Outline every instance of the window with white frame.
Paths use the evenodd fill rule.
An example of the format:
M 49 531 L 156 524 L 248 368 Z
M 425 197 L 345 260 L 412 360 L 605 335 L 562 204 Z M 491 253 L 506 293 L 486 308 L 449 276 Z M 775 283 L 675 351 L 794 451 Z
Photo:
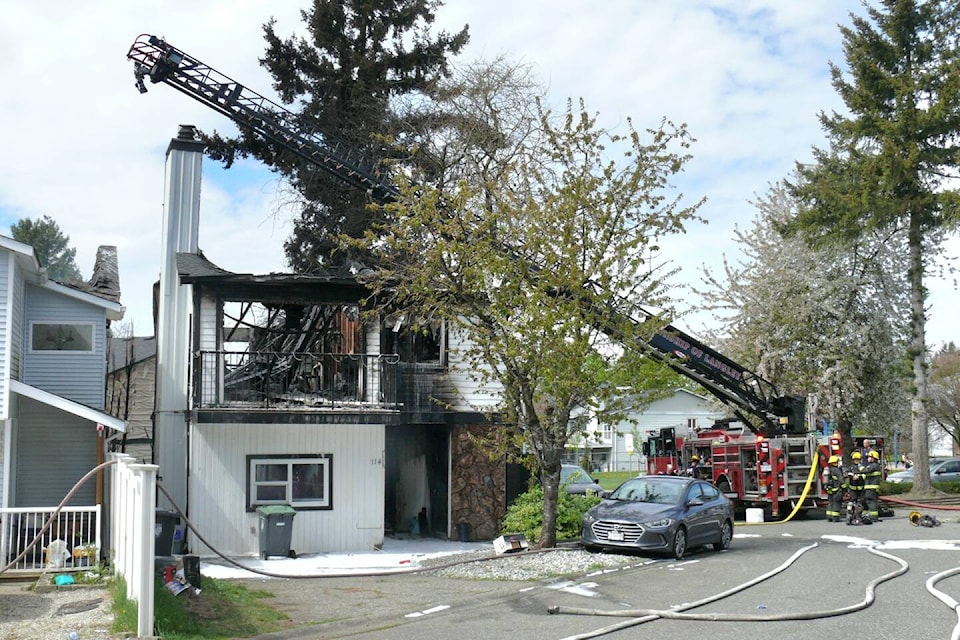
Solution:
M 30 330 L 30 351 L 59 351 L 92 352 L 94 348 L 94 325 L 90 323 L 31 323 Z
M 247 500 L 247 508 L 252 511 L 258 506 L 282 504 L 289 505 L 297 509 L 332 509 L 332 454 L 304 455 L 300 454 L 288 455 L 247 455 L 247 475 L 248 479 Z

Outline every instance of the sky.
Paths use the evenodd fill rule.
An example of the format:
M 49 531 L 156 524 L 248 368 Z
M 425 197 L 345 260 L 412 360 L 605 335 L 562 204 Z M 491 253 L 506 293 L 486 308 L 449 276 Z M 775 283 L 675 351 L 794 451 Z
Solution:
M 562 108 L 567 99 L 582 100 L 603 126 L 623 134 L 629 117 L 637 129 L 656 128 L 664 118 L 687 125 L 696 142 L 691 149 L 692 160 L 675 182 L 686 203 L 708 198 L 700 212 L 708 224 L 690 224 L 685 235 L 664 244 L 663 258 L 680 268 L 682 282 L 700 283 L 702 266 L 717 268 L 724 256 L 738 260 L 734 229 L 750 227 L 756 213 L 750 203 L 791 172 L 795 162 L 811 161 L 811 148 L 825 144 L 817 113 L 843 108 L 829 81 L 828 61 L 843 64 L 839 24 L 849 25 L 849 12 L 864 13 L 859 0 L 606 0 L 597 3 L 578 0 L 449 0 L 438 9 L 436 29 L 455 31 L 469 23 L 471 40 L 459 59 L 466 62 L 503 56 L 527 64 L 548 87 L 551 104 Z M 300 13 L 309 0 L 81 0 L 50 7 L 49 0 L 0 0 L 0 71 L 4 153 L 0 159 L 0 234 L 19 219 L 52 216 L 77 250 L 76 265 L 89 278 L 99 245 L 117 246 L 125 320 L 136 335 L 153 335 L 151 290 L 160 273 L 165 151 L 182 123 L 230 134 L 236 130 L 228 119 L 165 85 L 150 85 L 148 94 L 138 94 L 126 52 L 140 33 L 154 34 L 257 92 L 272 98 L 271 78 L 257 63 L 264 52 L 262 24 L 275 17 L 279 34 L 302 32 Z M 255 161 L 244 161 L 228 171 L 204 159 L 198 247 L 218 266 L 239 273 L 284 272 L 283 247 L 294 213 L 286 206 L 281 180 Z M 928 344 L 934 347 L 957 338 L 951 318 L 960 315 L 960 299 L 950 279 L 930 277 Z M 692 292 L 680 292 L 681 325 L 696 333 L 718 328 Z M 960 240 L 951 238 L 948 251 L 960 256 Z

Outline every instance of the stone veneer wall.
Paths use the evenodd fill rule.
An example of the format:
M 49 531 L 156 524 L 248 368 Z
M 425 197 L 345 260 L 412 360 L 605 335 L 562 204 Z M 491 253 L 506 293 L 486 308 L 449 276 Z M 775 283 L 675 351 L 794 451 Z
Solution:
M 454 426 L 451 435 L 451 507 L 450 538 L 459 539 L 463 522 L 469 524 L 469 540 L 491 540 L 499 536 L 501 523 L 505 514 L 506 490 L 506 466 L 502 458 L 491 460 L 487 449 L 477 442 L 478 438 L 490 437 L 494 430 L 488 426 Z

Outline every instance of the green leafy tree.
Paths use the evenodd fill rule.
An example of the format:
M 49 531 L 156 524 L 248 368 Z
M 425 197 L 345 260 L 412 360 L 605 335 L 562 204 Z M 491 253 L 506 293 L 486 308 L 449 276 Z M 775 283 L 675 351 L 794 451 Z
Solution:
M 745 259 L 736 264 L 725 260 L 722 273 L 705 270 L 707 289 L 701 292 L 725 329 L 724 352 L 777 385 L 782 393 L 814 396 L 816 412 L 836 427 L 850 452 L 852 445 L 850 438 L 855 427 L 867 435 L 890 435 L 906 418 L 903 408 L 907 405 L 905 359 L 909 319 L 902 232 L 889 237 L 873 230 L 851 244 L 811 247 L 798 236 L 784 238 L 779 231 L 799 214 L 798 203 L 783 182 L 755 202 L 756 216 L 751 227 L 735 230 L 735 239 Z
M 468 40 L 467 27 L 453 35 L 443 32 L 433 37 L 429 31 L 440 3 L 433 0 L 313 0 L 310 9 L 301 12 L 309 37 L 279 37 L 273 20 L 264 25 L 267 50 L 260 63 L 269 71 L 282 102 L 296 107 L 301 129 L 321 135 L 331 147 L 338 146 L 375 172 L 386 171 L 385 161 L 401 162 L 407 159 L 418 141 L 408 133 L 415 128 L 417 96 L 428 96 L 449 71 L 447 58 L 461 50 Z M 284 248 L 290 267 L 305 273 L 328 261 L 339 245 L 338 234 L 361 237 L 373 218 L 366 194 L 265 140 L 253 131 L 242 127 L 238 138 L 228 138 L 216 133 L 204 137 L 209 156 L 230 166 L 237 157 L 255 156 L 288 180 L 301 204 L 301 213 Z
M 451 360 L 502 399 L 497 409 L 515 447 L 529 451 L 542 475 L 544 489 L 542 546 L 555 546 L 561 459 L 570 438 L 584 428 L 579 416 L 586 411 L 601 418 L 623 409 L 622 398 L 632 393 L 641 397 L 645 388 L 662 388 L 673 375 L 644 356 L 640 347 L 664 321 L 643 322 L 642 304 L 670 308 L 666 277 L 645 260 L 663 235 L 682 232 L 684 223 L 695 218 L 699 203 L 684 207 L 681 194 L 671 193 L 671 178 L 685 166 L 690 139 L 685 129 L 667 122 L 643 135 L 631 128 L 624 137 L 598 129 L 594 117 L 570 104 L 560 116 L 540 111 L 525 150 L 504 154 L 496 172 L 471 171 L 442 193 L 426 185 L 402 186 L 404 197 L 386 207 L 394 224 L 369 235 L 367 241 L 377 250 L 377 268 L 367 279 L 380 306 L 375 309 L 446 320 L 453 331 Z M 606 149 L 619 149 L 623 156 L 610 158 Z M 620 380 L 630 380 L 631 388 L 618 388 Z
M 847 71 L 831 64 L 833 84 L 849 113 L 821 113 L 820 121 L 829 141 L 828 150 L 814 149 L 815 164 L 803 167 L 794 189 L 807 205 L 789 231 L 798 231 L 817 243 L 849 242 L 875 230 L 888 234 L 901 229 L 906 235 L 907 272 L 910 285 L 910 354 L 913 384 L 911 405 L 913 445 L 918 454 L 928 449 L 928 379 L 925 329 L 926 295 L 923 277 L 941 245 L 944 233 L 955 228 L 958 218 L 958 192 L 950 180 L 960 165 L 956 142 L 960 126 L 960 5 L 951 0 L 881 0 L 876 7 L 866 5 L 866 17 L 852 16 L 852 27 L 841 27 Z M 930 490 L 928 465 L 917 464 L 914 488 L 918 491 Z
M 81 281 L 83 278 L 75 262 L 76 249 L 69 246 L 69 236 L 64 235 L 56 222 L 50 216 L 45 215 L 41 218 L 33 221 L 27 217 L 10 226 L 12 236 L 15 240 L 32 246 L 41 265 L 47 268 L 48 276 L 52 279 L 61 282 Z

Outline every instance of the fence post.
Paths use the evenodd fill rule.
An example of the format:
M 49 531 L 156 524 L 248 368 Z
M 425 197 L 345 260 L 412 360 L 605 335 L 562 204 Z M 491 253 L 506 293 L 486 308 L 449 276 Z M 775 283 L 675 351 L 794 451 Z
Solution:
M 133 540 L 134 563 L 138 595 L 138 637 L 144 638 L 153 637 L 154 609 L 154 570 L 155 541 L 156 481 L 158 466 L 149 464 L 131 464 L 130 467 L 136 475 L 136 492 L 138 500 L 133 520 L 136 524 Z

